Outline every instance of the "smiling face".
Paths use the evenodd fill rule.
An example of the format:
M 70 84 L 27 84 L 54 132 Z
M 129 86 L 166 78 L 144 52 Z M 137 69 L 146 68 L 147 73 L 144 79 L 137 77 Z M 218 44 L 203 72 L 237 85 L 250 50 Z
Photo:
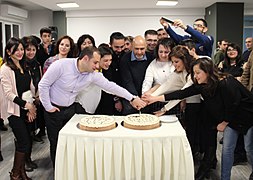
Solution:
M 62 56 L 68 57 L 67 56 L 70 50 L 70 43 L 69 39 L 62 39 L 62 41 L 60 43 L 58 49 L 59 47 L 59 54 Z
M 36 55 L 36 51 L 37 51 L 35 46 L 34 45 L 30 45 L 25 49 L 26 57 L 28 60 L 32 60 L 35 56 Z
M 204 21 L 199 20 L 197 21 L 195 21 L 193 25 L 193 28 L 199 32 L 203 34 L 208 30 L 207 27 L 206 28 L 203 22 Z
M 15 52 L 13 52 L 14 48 L 14 45 L 9 52 L 8 50 L 7 52 L 9 56 L 10 56 L 13 61 L 18 61 L 22 60 L 24 53 L 24 48 L 22 44 L 20 43 L 17 48 Z
M 114 39 L 111 45 L 112 50 L 116 53 L 114 54 L 119 54 L 124 50 L 125 46 L 125 39 Z
M 104 55 L 100 60 L 99 65 L 100 69 L 108 70 L 110 65 L 112 61 L 112 55 Z
M 147 50 L 150 51 L 154 51 L 154 50 L 156 47 L 158 40 L 158 36 L 156 35 L 151 34 L 147 34 L 145 37 L 147 46 Z
M 183 61 L 181 59 L 174 56 L 173 57 L 172 55 L 171 60 L 174 66 L 176 71 L 179 72 L 181 72 L 185 70 L 185 67 Z
M 205 84 L 207 83 L 208 75 L 209 74 L 205 73 L 202 69 L 201 70 L 199 64 L 197 64 L 193 67 L 194 77 L 198 83 L 199 84 Z
M 124 51 L 127 52 L 131 51 L 132 49 L 132 43 L 128 40 L 126 40 L 125 43 L 125 47 Z
M 133 41 L 133 52 L 134 54 L 137 59 L 142 59 L 144 57 L 146 49 L 146 43 L 144 38 L 140 36 L 136 36 Z
M 158 51 L 159 61 L 165 62 L 169 60 L 169 53 L 171 52 L 170 48 L 167 48 L 160 44 L 159 47 Z
M 159 40 L 164 38 L 168 38 L 168 33 L 164 30 L 166 29 L 162 29 L 158 31 L 157 30 L 158 36 L 158 38 Z
M 89 38 L 86 38 L 81 45 L 81 49 L 82 51 L 85 47 L 94 46 L 92 42 Z
M 236 59 L 237 55 L 238 57 L 238 53 L 237 49 L 234 48 L 230 46 L 228 46 L 227 51 L 227 56 L 231 59 Z

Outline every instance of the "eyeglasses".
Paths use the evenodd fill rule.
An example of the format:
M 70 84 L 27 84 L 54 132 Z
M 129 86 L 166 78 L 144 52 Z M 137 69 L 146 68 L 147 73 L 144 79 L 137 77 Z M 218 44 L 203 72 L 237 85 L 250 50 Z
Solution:
M 205 27 L 201 24 L 193 24 L 193 27 L 196 28 L 203 28 Z

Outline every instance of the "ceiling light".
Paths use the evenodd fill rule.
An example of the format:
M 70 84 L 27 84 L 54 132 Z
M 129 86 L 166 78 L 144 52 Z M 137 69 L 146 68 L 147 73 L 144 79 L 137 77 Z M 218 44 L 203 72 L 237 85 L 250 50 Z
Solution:
M 57 3 L 56 5 L 62 8 L 73 8 L 78 7 L 80 6 L 76 3 Z
M 176 0 L 169 0 L 171 1 L 163 0 L 158 0 L 156 4 L 158 6 L 174 6 L 179 2 Z

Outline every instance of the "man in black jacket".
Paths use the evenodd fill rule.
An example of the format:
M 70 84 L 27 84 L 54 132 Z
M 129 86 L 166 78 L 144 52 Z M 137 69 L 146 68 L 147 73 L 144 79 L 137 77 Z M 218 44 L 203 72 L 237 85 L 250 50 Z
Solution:
M 146 70 L 148 66 L 153 59 L 152 55 L 150 53 L 146 52 L 146 43 L 145 39 L 141 36 L 136 36 L 133 41 L 133 49 L 132 51 L 127 53 L 123 56 L 121 61 L 120 64 L 120 71 L 122 83 L 122 87 L 126 88 L 128 91 L 137 96 L 141 97 L 142 93 L 142 84 L 145 76 Z M 124 100 L 123 101 L 123 110 L 122 114 L 125 115 L 138 112 L 138 111 L 131 107 L 130 103 Z

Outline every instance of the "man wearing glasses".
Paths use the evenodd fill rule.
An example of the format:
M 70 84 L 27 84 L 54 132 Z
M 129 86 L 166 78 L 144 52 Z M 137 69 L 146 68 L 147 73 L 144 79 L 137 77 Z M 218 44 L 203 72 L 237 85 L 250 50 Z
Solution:
M 204 19 L 200 18 L 195 20 L 193 26 L 193 28 L 188 25 L 185 25 L 182 20 L 178 19 L 179 20 L 174 20 L 172 26 L 181 28 L 186 32 L 190 35 L 188 35 L 182 36 L 174 32 L 175 31 L 171 28 L 170 24 L 163 19 L 161 17 L 160 22 L 163 25 L 167 32 L 170 36 L 175 42 L 177 44 L 181 41 L 185 39 L 193 39 L 196 44 L 196 53 L 199 55 L 203 55 L 211 57 L 212 53 L 212 49 L 213 43 L 214 41 L 212 36 L 208 36 L 204 34 L 208 31 L 207 24 L 207 23 Z

